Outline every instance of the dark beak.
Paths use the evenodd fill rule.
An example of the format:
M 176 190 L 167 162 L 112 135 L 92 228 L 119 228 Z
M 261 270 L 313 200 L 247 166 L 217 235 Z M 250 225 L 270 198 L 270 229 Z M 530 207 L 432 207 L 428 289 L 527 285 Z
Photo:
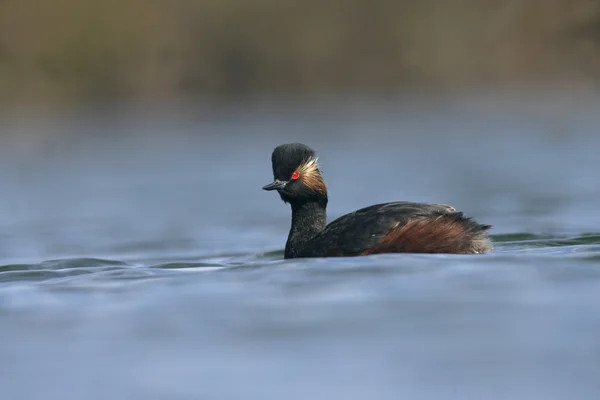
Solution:
M 263 187 L 262 189 L 268 191 L 276 190 L 281 189 L 287 185 L 285 184 L 289 183 L 285 181 L 275 180 L 275 181 Z

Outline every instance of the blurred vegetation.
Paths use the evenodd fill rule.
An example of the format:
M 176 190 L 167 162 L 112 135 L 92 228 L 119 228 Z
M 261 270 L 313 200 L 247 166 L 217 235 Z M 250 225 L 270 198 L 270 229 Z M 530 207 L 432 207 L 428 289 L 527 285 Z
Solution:
M 199 95 L 231 95 L 253 93 L 319 93 L 369 91 L 391 91 L 416 88 L 452 89 L 473 86 L 572 80 L 593 82 L 600 74 L 600 0 L 313 0 L 293 1 L 271 0 L 0 0 L 0 105 L 39 103 L 48 104 L 79 103 L 86 101 L 168 99 Z

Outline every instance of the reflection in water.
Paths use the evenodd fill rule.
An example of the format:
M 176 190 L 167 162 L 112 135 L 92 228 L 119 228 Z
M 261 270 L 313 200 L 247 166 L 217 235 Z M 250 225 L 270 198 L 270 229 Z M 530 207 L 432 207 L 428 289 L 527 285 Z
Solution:
M 99 117 L 9 128 L 0 151 L 0 227 L 0 374 L 4 394 L 10 398 L 84 399 L 311 398 L 375 398 L 596 399 L 600 394 L 599 371 L 600 215 L 595 211 L 600 191 L 595 114 L 560 119 L 566 134 L 557 139 L 542 121 L 481 104 L 440 103 L 416 110 L 402 101 L 385 104 L 306 108 L 251 107 L 192 117 L 178 115 Z M 485 256 L 391 255 L 349 259 L 281 260 L 289 223 L 289 209 L 259 188 L 271 179 L 270 152 L 278 143 L 302 141 L 317 149 L 331 193 L 329 219 L 378 201 L 407 200 L 450 203 L 483 223 L 493 224 L 497 251 Z

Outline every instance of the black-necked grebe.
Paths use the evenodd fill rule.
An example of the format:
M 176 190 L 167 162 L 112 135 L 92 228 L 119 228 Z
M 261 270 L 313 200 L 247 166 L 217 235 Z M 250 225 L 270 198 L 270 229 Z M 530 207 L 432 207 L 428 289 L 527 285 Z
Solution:
M 359 256 L 382 253 L 428 253 L 481 254 L 494 249 L 486 233 L 491 225 L 481 225 L 449 205 L 406 202 L 395 202 L 373 205 L 342 216 L 326 226 L 327 189 L 320 170 L 315 152 L 303 143 L 281 144 L 272 152 L 272 163 L 274 182 L 263 187 L 264 190 L 277 190 L 285 203 L 290 203 L 292 210 L 292 222 L 285 248 L 284 258 L 315 257 L 338 257 Z

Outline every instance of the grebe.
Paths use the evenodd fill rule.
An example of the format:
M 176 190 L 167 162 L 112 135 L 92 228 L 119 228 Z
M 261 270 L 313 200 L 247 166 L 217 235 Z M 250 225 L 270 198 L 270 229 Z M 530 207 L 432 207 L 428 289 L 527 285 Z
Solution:
M 395 202 L 373 205 L 342 216 L 326 225 L 326 209 L 328 201 L 327 188 L 320 170 L 315 152 L 305 144 L 293 143 L 277 146 L 272 153 L 273 182 L 263 187 L 266 191 L 277 190 L 282 200 L 292 206 L 292 222 L 285 248 L 284 258 L 317 257 L 339 257 L 360 256 L 382 253 L 428 253 L 481 254 L 493 250 L 487 231 L 492 225 L 481 225 L 449 205 L 408 202 Z

